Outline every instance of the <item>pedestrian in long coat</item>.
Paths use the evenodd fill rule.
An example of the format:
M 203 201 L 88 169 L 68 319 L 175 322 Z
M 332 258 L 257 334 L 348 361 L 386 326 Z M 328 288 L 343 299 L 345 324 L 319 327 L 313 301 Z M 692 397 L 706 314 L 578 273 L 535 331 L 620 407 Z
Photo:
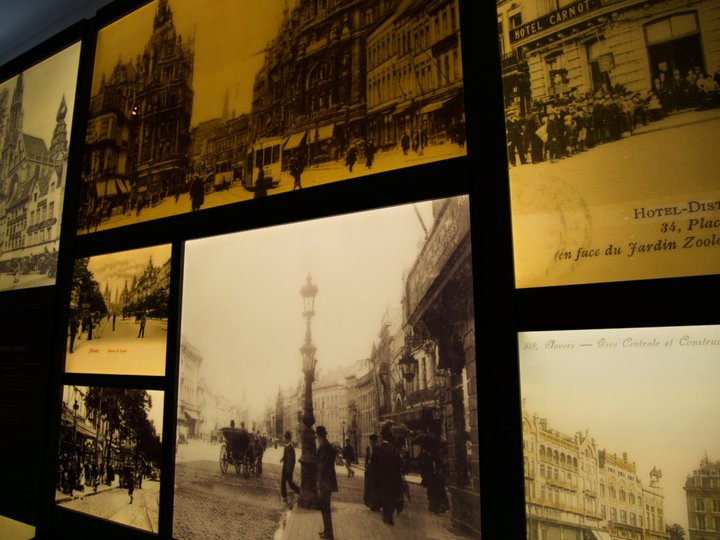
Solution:
M 132 472 L 129 472 L 126 476 L 126 482 L 128 489 L 128 494 L 130 498 L 130 504 L 132 504 L 133 500 L 134 487 L 135 483 L 134 480 L 134 476 Z
M 331 494 L 338 491 L 335 469 L 336 452 L 334 448 L 327 440 L 327 432 L 325 426 L 317 426 L 316 433 L 318 438 L 319 444 L 317 452 L 317 477 L 319 498 L 318 499 L 318 506 L 322 515 L 324 528 L 319 536 L 324 539 L 334 539 L 331 511 Z
M 357 148 L 353 145 L 348 149 L 345 162 L 348 168 L 351 173 L 354 165 L 357 160 Z
M 364 504 L 374 511 L 379 511 L 380 507 L 377 483 L 377 469 L 375 463 L 375 454 L 377 447 L 377 435 L 373 433 L 369 436 L 370 444 L 366 450 L 363 500 Z
M 375 146 L 372 140 L 368 140 L 365 146 L 364 154 L 366 159 L 366 167 L 370 170 L 374 161 L 374 157 L 376 150 Z
M 372 456 L 376 470 L 376 475 L 378 498 L 384 522 L 390 525 L 394 524 L 393 515 L 395 511 L 400 512 L 404 506 L 403 496 L 405 491 L 402 476 L 402 461 L 399 454 L 393 445 L 394 439 L 389 429 L 384 428 L 381 434 L 383 441 Z

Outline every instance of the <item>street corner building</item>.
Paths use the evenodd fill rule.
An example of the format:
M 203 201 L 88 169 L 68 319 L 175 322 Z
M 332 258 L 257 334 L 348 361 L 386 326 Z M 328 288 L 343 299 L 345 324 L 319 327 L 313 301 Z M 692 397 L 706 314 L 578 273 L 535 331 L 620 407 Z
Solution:
M 710 461 L 706 455 L 700 464 L 699 468 L 692 471 L 688 476 L 684 489 L 686 493 L 688 517 L 688 540 L 720 540 L 720 461 Z
M 600 448 L 595 439 L 590 437 L 588 431 L 579 431 L 573 436 L 562 433 L 550 427 L 547 420 L 529 412 L 523 407 L 522 418 L 527 536 L 528 540 L 575 538 L 586 540 L 613 540 L 623 538 L 635 540 L 659 540 L 668 538 L 664 516 L 664 495 L 660 480 L 662 473 L 654 467 L 649 474 L 649 484 L 642 480 L 635 464 L 624 451 L 621 456 Z
M 720 64 L 720 25 L 718 21 L 720 5 L 712 0 L 632 0 L 628 1 L 588 0 L 571 1 L 561 0 L 497 0 L 499 36 L 502 56 L 502 73 L 506 111 L 522 116 L 563 99 L 621 88 L 627 92 L 645 97 L 650 90 L 669 89 L 685 81 L 690 73 L 712 75 L 718 71 Z M 666 104 L 669 111 L 682 109 L 689 104 L 678 98 Z

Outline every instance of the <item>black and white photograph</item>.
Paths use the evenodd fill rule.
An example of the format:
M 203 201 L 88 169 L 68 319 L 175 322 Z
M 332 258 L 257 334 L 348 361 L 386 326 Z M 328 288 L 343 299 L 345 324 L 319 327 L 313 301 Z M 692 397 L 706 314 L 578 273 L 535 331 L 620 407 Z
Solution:
M 527 533 L 527 540 L 574 538 L 586 540 L 693 540 L 717 538 L 720 525 L 720 430 L 715 419 L 720 406 L 720 326 L 673 327 L 533 332 L 519 334 L 520 377 Z
M 720 5 L 713 0 L 679 3 L 672 0 L 637 0 L 619 3 L 596 0 L 497 0 L 517 288 L 705 275 L 720 273 L 720 185 L 717 173 L 720 163 L 716 142 L 720 134 L 720 20 Z
M 348 179 L 465 155 L 465 122 L 458 0 L 364 0 L 352 3 L 332 0 L 216 0 L 209 5 L 188 0 L 156 0 L 99 30 L 82 177 L 78 230 L 82 234 Z
M 65 357 L 65 371 L 69 373 L 83 373 L 164 376 L 167 342 L 171 244 L 147 248 L 77 259 L 74 263 Z
M 190 241 L 186 243 L 183 282 L 173 524 L 173 537 L 183 540 L 221 538 L 286 539 L 336 538 L 341 539 L 442 538 L 456 540 L 480 537 L 480 502 L 475 351 L 469 197 L 459 196 Z
M 0 83 L 0 291 L 54 285 L 56 278 L 60 231 L 64 196 L 69 143 L 79 63 L 80 43 L 76 43 L 9 79 Z
M 61 423 L 55 497 L 55 504 L 59 507 L 155 533 L 158 528 L 162 424 L 164 394 L 160 391 L 139 389 L 65 385 L 63 389 Z

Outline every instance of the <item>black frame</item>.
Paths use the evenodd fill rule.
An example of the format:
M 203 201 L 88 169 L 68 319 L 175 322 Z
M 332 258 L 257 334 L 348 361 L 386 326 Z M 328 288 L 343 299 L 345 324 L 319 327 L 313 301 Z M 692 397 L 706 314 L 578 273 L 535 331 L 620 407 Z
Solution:
M 37 526 L 37 538 L 79 537 L 134 538 L 157 536 L 57 508 L 53 500 L 62 384 L 73 384 L 147 388 L 165 391 L 163 441 L 175 441 L 183 244 L 185 240 L 404 203 L 469 193 L 470 197 L 474 275 L 479 423 L 480 427 L 481 529 L 485 538 L 524 538 L 526 534 L 517 333 L 523 331 L 719 324 L 720 314 L 710 295 L 720 287 L 719 275 L 516 290 L 514 282 L 509 188 L 502 89 L 495 3 L 460 0 L 468 156 L 325 185 L 308 190 L 177 216 L 81 236 L 75 234 L 77 210 L 96 30 L 148 2 L 116 0 L 93 18 L 72 27 L 0 68 L 0 78 L 6 78 L 63 46 L 82 38 L 81 63 L 73 124 L 56 287 L 0 293 L 0 313 L 10 319 L 23 314 L 38 321 L 48 340 L 43 347 L 29 330 L 20 345 L 35 344 L 37 348 L 27 347 L 24 359 L 32 360 L 40 371 L 34 382 L 37 396 L 48 396 L 33 411 L 38 417 L 20 433 L 5 440 L 34 440 L 41 444 L 30 456 L 39 460 L 38 475 L 31 480 L 38 499 L 2 493 L 0 513 Z M 165 377 L 100 376 L 62 373 L 73 259 L 172 242 L 172 270 L 166 370 Z M 158 538 L 170 538 L 174 476 L 172 444 L 164 444 Z M 4 345 L 19 343 L 3 333 Z M 13 360 L 2 351 L 2 362 Z M 5 459 L 6 469 L 16 464 Z

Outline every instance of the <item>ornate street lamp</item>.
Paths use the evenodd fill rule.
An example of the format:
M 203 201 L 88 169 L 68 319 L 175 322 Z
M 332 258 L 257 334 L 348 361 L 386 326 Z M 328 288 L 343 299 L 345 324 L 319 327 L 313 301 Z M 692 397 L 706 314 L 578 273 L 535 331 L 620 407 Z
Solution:
M 316 436 L 312 427 L 315 422 L 312 399 L 312 388 L 317 360 L 315 356 L 316 348 L 312 343 L 311 328 L 311 320 L 314 315 L 314 302 L 318 289 L 312 282 L 311 277 L 308 273 L 306 284 L 302 287 L 300 292 L 304 302 L 304 310 L 303 315 L 306 319 L 306 333 L 305 342 L 300 349 L 302 357 L 302 367 L 305 379 L 304 406 L 302 420 L 303 424 L 301 454 L 299 461 L 301 465 L 301 489 L 298 501 L 299 506 L 303 508 L 315 508 L 318 495 L 316 482 L 317 472 Z
M 74 454 L 77 450 L 77 446 L 76 448 L 77 442 L 77 412 L 79 408 L 79 403 L 78 405 L 77 399 L 74 400 L 73 409 L 74 413 L 73 420 L 73 450 Z
M 408 382 L 412 382 L 416 375 L 418 367 L 418 362 L 409 352 L 405 352 L 405 353 L 402 357 L 398 362 L 400 366 L 403 378 Z

